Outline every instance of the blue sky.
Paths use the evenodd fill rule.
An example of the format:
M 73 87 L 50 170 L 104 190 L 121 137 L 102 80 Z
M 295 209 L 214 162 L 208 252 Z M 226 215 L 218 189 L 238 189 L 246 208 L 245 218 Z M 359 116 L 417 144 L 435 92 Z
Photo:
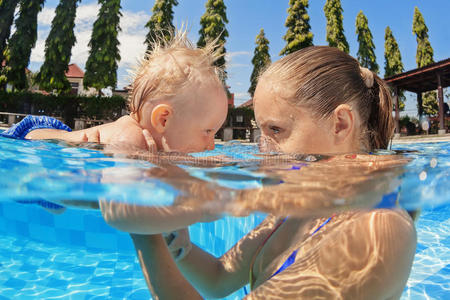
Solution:
M 344 11 L 344 28 L 346 37 L 350 45 L 350 55 L 355 56 L 358 49 L 355 31 L 355 18 L 361 9 L 367 17 L 370 29 L 374 37 L 377 61 L 380 66 L 382 76 L 384 72 L 384 33 L 386 26 L 390 26 L 399 45 L 405 70 L 416 68 L 415 56 L 416 52 L 416 41 L 412 31 L 412 20 L 415 6 L 417 6 L 423 15 L 429 31 L 430 41 L 434 51 L 434 60 L 438 61 L 450 57 L 450 28 L 448 20 L 450 9 L 450 0 L 341 0 Z M 227 26 L 230 35 L 226 44 L 228 65 L 227 70 L 229 78 L 227 82 L 236 98 L 236 105 L 249 99 L 247 91 L 250 84 L 249 80 L 252 69 L 251 61 L 255 45 L 255 37 L 263 27 L 270 42 L 270 53 L 273 61 L 279 58 L 279 53 L 286 43 L 282 38 L 286 31 L 284 24 L 287 16 L 288 0 L 225 0 L 229 22 Z M 128 85 L 129 80 L 127 71 L 134 65 L 145 49 L 144 42 L 147 31 L 144 26 L 150 17 L 154 1 L 132 0 L 122 0 L 122 12 L 124 16 L 121 21 L 122 33 L 118 36 L 121 43 L 120 51 L 122 57 L 118 72 L 118 88 Z M 77 12 L 76 29 L 77 43 L 73 49 L 72 60 L 83 69 L 88 55 L 88 44 L 93 23 L 99 8 L 96 0 L 82 0 Z M 204 12 L 206 0 L 179 0 L 179 5 L 174 8 L 174 24 L 178 26 L 187 23 L 190 29 L 189 37 L 196 43 L 198 36 L 200 18 Z M 30 69 L 37 72 L 43 61 L 45 42 L 58 0 L 47 0 L 44 9 L 38 17 L 38 43 L 32 53 Z M 323 10 L 325 0 L 309 0 L 309 12 L 314 45 L 326 45 L 326 21 Z M 416 112 L 414 98 L 409 95 L 405 112 L 413 116 Z

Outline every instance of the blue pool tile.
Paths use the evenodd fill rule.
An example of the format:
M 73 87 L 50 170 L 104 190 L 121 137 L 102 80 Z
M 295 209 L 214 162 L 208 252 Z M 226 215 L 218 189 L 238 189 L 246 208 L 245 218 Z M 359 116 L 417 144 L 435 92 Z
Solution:
M 16 232 L 18 235 L 25 236 L 29 236 L 29 224 L 25 222 L 17 221 L 16 222 Z
M 70 230 L 69 233 L 69 239 L 72 245 L 84 247 L 86 246 L 85 232 L 80 230 Z
M 122 253 L 123 252 L 134 252 L 135 251 L 134 246 L 130 237 L 129 234 L 117 231 L 117 250 Z
M 129 295 L 125 298 L 135 300 L 148 299 L 150 298 L 150 294 L 148 290 L 144 289 L 141 289 L 134 291 Z
M 99 233 L 86 232 L 85 236 L 86 238 L 86 246 L 92 248 L 100 249 L 104 250 L 117 251 L 117 239 L 115 234 Z
M 91 275 L 94 273 L 95 269 L 95 267 L 77 266 L 73 266 L 73 265 L 69 267 L 66 270 L 74 273 L 78 275 Z
M 58 245 L 69 245 L 71 244 L 70 235 L 70 231 L 67 229 L 55 228 L 56 238 L 57 236 L 57 241 Z
M 110 291 L 110 292 L 109 296 L 111 297 L 124 298 L 127 293 L 130 292 L 130 287 L 119 287 L 111 286 Z
M 67 210 L 66 212 L 60 215 L 55 216 L 54 219 L 55 227 L 58 228 L 65 229 L 78 230 L 82 230 L 84 227 L 83 218 L 83 214 L 76 210 Z
M 7 205 L 5 208 L 7 209 L 5 214 L 4 215 L 5 219 L 20 221 L 24 222 L 28 222 L 29 220 L 28 218 L 26 205 L 14 204 L 12 205 Z
M 93 276 L 95 277 L 91 278 L 89 282 L 92 284 L 95 284 L 105 286 L 111 286 L 112 278 L 111 276 Z
M 0 217 L 0 231 L 1 233 L 5 233 L 6 231 L 7 221 L 2 217 Z
M 37 271 L 38 267 L 39 266 L 28 264 L 29 263 L 24 263 L 19 269 L 20 271 L 24 271 L 32 273 L 35 273 Z
M 105 223 L 100 213 L 97 215 L 85 215 L 83 221 L 84 221 L 84 225 L 83 227 L 86 232 L 103 233 L 116 233 L 116 230 L 111 227 Z
M 426 246 L 421 243 L 417 243 L 416 252 L 416 253 L 420 252 L 425 249 L 429 247 Z
M 117 262 L 118 261 L 109 261 L 105 260 L 100 262 L 99 262 L 97 266 L 97 268 L 114 268 L 116 266 Z
M 54 215 L 47 211 L 42 208 L 35 208 L 37 209 L 33 209 L 32 214 L 29 218 L 29 222 L 35 224 L 54 227 Z
M 61 289 L 67 289 L 68 285 L 69 285 L 69 281 L 65 280 L 63 280 L 56 278 L 49 278 L 48 283 L 47 281 L 47 286 L 52 288 Z
M 30 237 L 32 238 L 41 241 L 45 242 L 56 243 L 57 239 L 56 233 L 54 227 L 40 225 L 38 224 L 33 224 L 29 226 Z
M 26 284 L 26 281 L 19 279 L 13 278 L 11 278 L 9 279 L 3 283 L 3 285 L 18 290 L 22 289 Z

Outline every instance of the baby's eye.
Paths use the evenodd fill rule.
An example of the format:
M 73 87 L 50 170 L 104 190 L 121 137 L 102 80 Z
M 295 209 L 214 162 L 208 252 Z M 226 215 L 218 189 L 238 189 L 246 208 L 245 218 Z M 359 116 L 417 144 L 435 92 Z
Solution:
M 208 135 L 212 133 L 214 131 L 212 129 L 208 129 L 204 131 L 206 132 L 205 133 Z

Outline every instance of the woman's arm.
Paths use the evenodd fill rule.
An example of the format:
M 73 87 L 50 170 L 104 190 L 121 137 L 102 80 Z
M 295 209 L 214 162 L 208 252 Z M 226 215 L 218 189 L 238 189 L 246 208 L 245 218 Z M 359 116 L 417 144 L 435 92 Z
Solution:
M 207 298 L 220 298 L 230 294 L 245 285 L 248 281 L 251 262 L 258 248 L 271 231 L 276 220 L 272 217 L 269 217 L 244 237 L 232 248 L 220 258 L 215 257 L 193 244 L 192 250 L 183 258 L 175 263 L 179 269 L 173 270 L 174 264 L 164 240 L 161 235 L 143 235 L 131 234 L 147 283 L 153 294 L 160 296 L 164 295 L 171 299 L 180 299 L 180 295 L 184 299 L 192 299 L 184 295 L 176 293 L 181 292 L 192 296 L 194 300 L 197 295 L 188 290 L 193 286 L 203 296 Z M 188 285 L 181 279 L 179 270 L 192 286 Z M 166 281 L 173 281 L 171 276 L 175 276 L 173 282 L 169 283 Z M 180 284 L 180 289 L 176 289 L 176 284 Z
M 180 272 L 170 254 L 167 248 L 164 238 L 160 234 L 156 235 L 143 235 L 131 234 L 132 239 L 141 265 L 142 270 L 148 286 L 152 294 L 155 299 L 203 299 L 200 295 L 189 283 Z
M 257 250 L 273 229 L 277 219 L 271 216 L 263 221 L 254 229 L 239 241 L 221 257 L 217 258 L 194 245 L 191 251 L 182 259 L 177 262 L 178 267 L 184 275 L 190 282 L 201 294 L 207 298 L 221 298 L 226 296 L 241 288 L 248 283 L 250 269 L 253 258 L 256 254 Z

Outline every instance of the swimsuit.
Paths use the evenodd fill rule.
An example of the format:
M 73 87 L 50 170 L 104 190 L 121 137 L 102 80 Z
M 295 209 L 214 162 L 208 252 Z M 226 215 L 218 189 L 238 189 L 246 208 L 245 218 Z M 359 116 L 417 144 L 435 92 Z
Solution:
M 11 138 L 20 139 L 24 139 L 27 134 L 31 131 L 37 129 L 56 129 L 68 131 L 73 131 L 69 127 L 60 121 L 52 117 L 46 116 L 38 116 L 28 115 L 18 123 L 14 125 L 2 133 L 0 133 L 0 136 Z
M 271 232 L 266 238 L 260 246 L 259 246 L 254 255 L 250 265 L 249 276 L 250 289 L 253 290 L 254 281 L 253 274 L 253 266 L 257 256 L 265 244 L 268 240 L 279 227 L 286 221 L 288 217 L 285 217 L 282 221 L 277 224 Z M 294 263 L 295 261 L 296 256 L 299 249 L 295 249 L 292 253 L 278 270 L 272 275 L 271 275 L 269 279 L 280 273 Z M 335 215 L 333 213 L 333 215 L 323 222 L 319 227 L 315 229 L 311 236 L 318 232 L 321 228 L 327 224 Z M 247 292 L 245 288 L 244 289 L 244 290 L 247 295 Z

